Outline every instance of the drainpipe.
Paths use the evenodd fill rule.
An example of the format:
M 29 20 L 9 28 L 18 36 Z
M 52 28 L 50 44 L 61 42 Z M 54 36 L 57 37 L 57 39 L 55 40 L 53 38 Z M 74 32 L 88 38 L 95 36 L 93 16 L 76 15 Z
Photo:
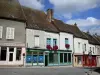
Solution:
M 74 46 L 74 34 L 73 36 L 73 55 L 72 53 L 73 57 L 72 55 L 72 62 L 74 68 L 74 55 L 75 51 Z

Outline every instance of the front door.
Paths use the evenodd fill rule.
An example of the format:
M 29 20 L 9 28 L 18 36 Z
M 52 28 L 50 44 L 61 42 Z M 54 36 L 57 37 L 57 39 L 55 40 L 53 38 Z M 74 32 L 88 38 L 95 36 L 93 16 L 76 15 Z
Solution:
M 45 55 L 45 66 L 48 66 L 48 55 Z
M 9 61 L 8 60 L 9 64 L 13 64 L 14 58 L 14 48 L 10 47 L 12 48 L 9 47 L 9 59 L 8 57 Z

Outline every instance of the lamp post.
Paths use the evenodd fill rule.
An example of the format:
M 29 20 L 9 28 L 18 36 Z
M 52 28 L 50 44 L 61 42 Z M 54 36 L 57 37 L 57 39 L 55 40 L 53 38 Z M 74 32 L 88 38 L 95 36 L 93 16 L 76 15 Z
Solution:
M 92 72 L 92 53 L 91 49 L 89 53 L 88 53 L 90 61 L 90 62 L 91 74 Z

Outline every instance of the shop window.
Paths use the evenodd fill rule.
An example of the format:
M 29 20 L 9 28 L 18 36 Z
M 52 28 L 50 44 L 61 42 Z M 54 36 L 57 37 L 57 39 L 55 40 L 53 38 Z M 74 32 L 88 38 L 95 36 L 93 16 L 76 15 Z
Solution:
M 47 38 L 47 45 L 51 45 L 51 38 Z
M 57 45 L 57 39 L 53 39 L 53 46 Z
M 63 54 L 63 53 L 60 53 L 60 63 L 63 63 L 63 57 L 64 59 Z
M 68 53 L 68 62 L 71 63 L 71 53 Z
M 68 38 L 65 38 L 65 44 L 66 44 L 70 43 L 68 42 Z
M 32 61 L 33 59 L 33 63 L 37 63 L 38 61 L 37 62 L 38 58 L 38 55 L 33 55 L 32 59 L 33 57 Z
M 1 47 L 1 51 L 0 58 L 1 61 L 6 61 L 7 49 L 7 47 Z
M 64 53 L 64 63 L 67 63 L 68 59 L 67 61 L 67 53 Z
M 22 49 L 21 48 L 17 48 L 16 51 L 16 60 L 21 60 L 21 53 Z
M 58 55 L 59 54 L 55 53 L 53 55 L 54 60 L 54 64 L 58 64 Z
M 38 58 L 38 63 L 43 63 L 44 61 L 44 56 L 43 55 L 39 55 Z
M 49 53 L 49 63 L 53 63 L 53 53 Z
M 36 35 L 34 38 L 35 38 L 35 47 L 39 47 L 40 42 L 39 38 L 40 37 Z
M 77 59 L 77 63 L 80 64 L 81 64 L 81 56 L 78 56 Z

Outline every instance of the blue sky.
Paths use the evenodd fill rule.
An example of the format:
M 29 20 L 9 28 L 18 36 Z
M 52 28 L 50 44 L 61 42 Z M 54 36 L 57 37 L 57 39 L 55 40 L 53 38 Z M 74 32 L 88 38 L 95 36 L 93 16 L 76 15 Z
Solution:
M 61 20 L 66 23 L 69 24 L 74 24 L 76 22 L 79 28 L 83 31 L 89 31 L 93 34 L 95 33 L 100 34 L 100 13 L 99 15 L 100 11 L 100 0 L 19 0 L 22 5 L 35 9 L 46 11 L 48 8 L 52 8 L 54 11 L 54 17 Z

